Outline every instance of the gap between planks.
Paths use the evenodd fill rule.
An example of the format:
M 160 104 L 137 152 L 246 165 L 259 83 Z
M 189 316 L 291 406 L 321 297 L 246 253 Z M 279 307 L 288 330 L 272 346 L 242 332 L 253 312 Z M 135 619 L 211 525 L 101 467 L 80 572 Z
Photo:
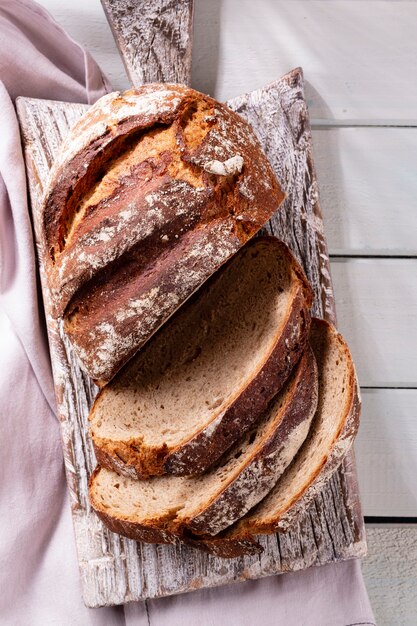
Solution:
M 408 385 L 404 384 L 404 385 L 393 384 L 391 385 L 387 383 L 388 384 L 382 385 L 373 385 L 369 386 L 363 385 L 360 386 L 361 390 L 385 390 L 383 389 L 392 390 L 413 390 L 417 389 L 417 385 L 413 386 Z
M 400 252 L 396 253 L 395 251 L 375 253 L 370 254 L 359 252 L 341 252 L 339 253 L 331 253 L 329 256 L 330 260 L 335 259 L 347 259 L 345 260 L 352 259 L 395 259 L 399 260 L 410 259 L 417 259 L 417 254 L 413 253 L 405 254 Z
M 369 119 L 365 120 L 357 119 L 351 119 L 345 120 L 341 119 L 323 118 L 316 118 L 311 120 L 311 126 L 312 130 L 329 130 L 335 128 L 394 128 L 417 129 L 417 119 L 403 120 L 389 119 L 391 120 L 377 120 Z
M 366 516 L 364 517 L 366 528 L 370 528 L 374 527 L 381 528 L 381 527 L 394 528 L 398 526 L 404 527 L 417 528 L 417 517 L 383 516 Z

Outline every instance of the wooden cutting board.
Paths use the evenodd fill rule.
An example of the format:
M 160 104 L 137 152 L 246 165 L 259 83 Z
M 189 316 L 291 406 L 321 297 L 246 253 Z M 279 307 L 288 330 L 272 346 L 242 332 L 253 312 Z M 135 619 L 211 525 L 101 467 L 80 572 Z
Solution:
M 361 513 L 353 452 L 349 454 L 340 468 L 289 532 L 260 538 L 264 551 L 261 555 L 230 560 L 217 559 L 186 546 L 147 545 L 135 542 L 109 532 L 97 518 L 88 503 L 88 479 L 95 465 L 94 453 L 88 434 L 88 412 L 98 389 L 79 367 L 75 356 L 59 322 L 52 316 L 51 302 L 44 271 L 45 250 L 41 247 L 40 216 L 41 199 L 50 168 L 61 143 L 71 127 L 87 109 L 86 105 L 18 98 L 17 109 L 22 131 L 35 236 L 47 324 L 58 411 L 61 422 L 65 467 L 71 503 L 84 600 L 87 606 L 94 607 L 163 596 L 301 569 L 311 566 L 363 556 L 366 551 L 363 517 Z M 283 206 L 267 225 L 267 230 L 285 241 L 303 266 L 315 292 L 313 314 L 335 323 L 335 311 L 328 257 L 312 155 L 311 135 L 301 69 L 296 69 L 267 87 L 231 100 L 227 104 L 251 123 L 287 195 Z M 188 81 L 190 75 L 192 8 L 191 0 L 174 3 L 164 0 L 153 3 L 129 0 L 102 0 L 133 84 L 143 80 Z

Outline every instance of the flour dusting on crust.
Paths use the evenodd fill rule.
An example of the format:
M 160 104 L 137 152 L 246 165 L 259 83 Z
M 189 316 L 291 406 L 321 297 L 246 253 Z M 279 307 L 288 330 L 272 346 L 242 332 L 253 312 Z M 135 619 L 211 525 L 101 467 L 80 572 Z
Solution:
M 94 104 L 70 132 L 54 165 L 44 202 L 43 222 L 46 247 L 50 252 L 47 274 L 58 317 L 64 315 L 66 331 L 85 369 L 93 379 L 109 381 L 121 366 L 198 287 L 263 226 L 280 205 L 284 196 L 255 135 L 247 123 L 227 107 L 196 91 L 179 85 L 148 84 L 124 93 L 109 94 Z M 120 288 L 125 282 L 124 269 L 127 265 L 134 294 Z

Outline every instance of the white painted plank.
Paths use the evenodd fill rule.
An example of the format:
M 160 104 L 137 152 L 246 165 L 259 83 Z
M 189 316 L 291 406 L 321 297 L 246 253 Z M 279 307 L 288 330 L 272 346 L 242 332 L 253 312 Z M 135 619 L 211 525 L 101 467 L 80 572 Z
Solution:
M 334 128 L 313 131 L 313 142 L 315 161 L 324 216 L 325 229 L 331 254 L 417 255 L 417 128 L 375 128 Z
M 417 36 L 417 5 L 415 1 L 353 0 L 267 0 L 197 0 L 195 8 L 193 86 L 223 100 L 259 87 L 300 65 L 304 68 L 307 84 L 307 96 L 311 119 L 320 118 L 417 121 Z M 126 87 L 128 83 L 98 0 L 73 0 L 69 3 L 58 0 L 40 0 L 72 36 L 89 49 L 111 79 L 115 88 Z
M 216 98 L 223 99 L 249 89 L 254 89 L 272 80 L 290 68 L 299 65 L 303 67 L 307 82 L 307 99 L 311 118 L 370 119 L 416 119 L 417 83 L 410 77 L 417 72 L 417 40 L 415 33 L 417 26 L 417 7 L 415 2 L 392 2 L 369 0 L 256 0 L 224 0 L 204 9 L 206 16 L 204 27 L 212 36 L 206 35 L 206 49 L 198 56 L 198 48 L 201 4 L 197 3 L 196 17 L 194 85 L 203 91 L 215 89 Z M 216 48 L 218 67 L 215 83 L 208 83 L 206 67 L 214 62 L 213 52 Z
M 357 368 L 360 385 L 370 387 L 417 387 L 417 259 L 333 259 L 331 265 L 339 329 L 349 343 Z
M 362 566 L 365 582 L 378 626 L 416 626 L 417 620 L 417 526 L 413 528 L 371 528 L 367 529 L 368 555 L 363 562 Z
M 367 516 L 417 517 L 417 390 L 403 389 L 363 389 L 362 394 L 362 405 L 361 424 L 355 445 L 359 482 L 363 513 Z

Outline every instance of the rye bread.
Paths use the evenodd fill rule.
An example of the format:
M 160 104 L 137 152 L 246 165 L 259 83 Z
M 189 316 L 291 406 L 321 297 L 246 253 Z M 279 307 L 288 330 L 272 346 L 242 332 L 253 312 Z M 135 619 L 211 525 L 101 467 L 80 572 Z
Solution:
M 360 393 L 354 366 L 347 344 L 334 327 L 324 321 L 313 318 L 311 326 L 310 343 L 314 351 L 318 367 L 319 387 L 319 400 L 316 414 L 313 419 L 309 433 L 293 462 L 279 480 L 276 485 L 258 505 L 233 526 L 217 537 L 205 539 L 202 548 L 213 554 L 222 555 L 229 558 L 253 553 L 256 545 L 256 535 L 287 531 L 296 521 L 300 514 L 306 511 L 313 500 L 340 465 L 350 448 L 358 429 L 360 412 Z
M 274 399 L 256 427 L 232 448 L 215 468 L 202 476 L 190 477 L 163 476 L 140 480 L 119 476 L 116 472 L 102 468 L 97 468 L 90 481 L 89 495 L 92 507 L 111 530 L 141 541 L 171 543 L 181 537 L 191 540 L 198 535 L 215 535 L 229 526 L 262 499 L 275 484 L 292 460 L 306 437 L 317 405 L 317 368 L 312 350 L 307 348 L 283 389 Z M 242 538 L 249 549 L 254 543 L 251 539 Z M 209 545 L 202 544 L 202 549 L 209 549 Z
M 101 392 L 95 402 L 90 415 L 90 431 L 99 465 L 138 479 L 167 473 L 178 475 L 194 475 L 204 473 L 240 437 L 249 429 L 284 383 L 303 351 L 308 337 L 312 297 L 311 290 L 299 266 L 285 244 L 272 237 L 259 237 L 249 243 L 190 301 L 170 320 Z
M 182 85 L 148 84 L 136 89 L 108 94 L 95 103 L 69 133 L 53 166 L 43 205 L 42 222 L 47 261 L 46 271 L 56 315 L 64 317 L 65 330 L 84 369 L 100 386 L 109 381 L 120 368 L 200 285 L 257 232 L 279 207 L 284 195 L 251 127 L 227 106 Z

